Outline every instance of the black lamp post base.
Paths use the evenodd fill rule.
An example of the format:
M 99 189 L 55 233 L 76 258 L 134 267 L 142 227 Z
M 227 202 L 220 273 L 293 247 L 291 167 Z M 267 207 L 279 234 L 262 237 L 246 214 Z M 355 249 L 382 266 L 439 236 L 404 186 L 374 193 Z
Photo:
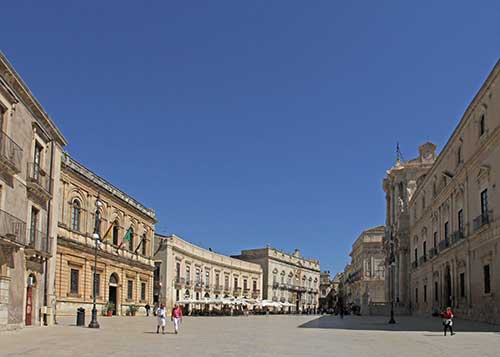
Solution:
M 97 321 L 97 310 L 98 309 L 94 308 L 92 310 L 92 319 L 88 326 L 90 328 L 100 328 L 100 326 Z
M 389 324 L 394 324 L 397 322 L 393 319 L 395 318 L 391 318 L 388 323 Z

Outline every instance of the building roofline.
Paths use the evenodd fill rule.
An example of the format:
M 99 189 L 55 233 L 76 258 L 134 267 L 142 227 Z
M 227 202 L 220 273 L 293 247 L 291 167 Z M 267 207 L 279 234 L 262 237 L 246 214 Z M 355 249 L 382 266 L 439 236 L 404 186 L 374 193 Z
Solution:
M 61 146 L 65 146 L 69 143 L 62 133 L 57 127 L 39 102 L 30 90 L 26 83 L 23 80 L 3 53 L 4 52 L 0 51 L 0 66 L 4 69 L 2 74 L 11 78 L 4 78 L 16 93 L 20 97 L 15 99 L 21 99 L 34 116 L 41 121 Z
M 451 150 L 451 144 L 464 126 L 474 110 L 480 105 L 479 100 L 483 97 L 485 93 L 493 83 L 493 82 L 500 73 L 500 60 L 499 58 L 469 104 L 466 108 L 458 124 L 455 128 L 441 151 L 437 156 L 433 164 L 427 173 L 422 183 L 418 186 L 411 199 L 408 205 L 411 205 L 423 188 L 432 178 L 436 172 L 437 168 L 445 155 Z
M 154 210 L 145 206 L 121 190 L 117 188 L 106 180 L 98 175 L 76 160 L 66 152 L 63 152 L 61 159 L 61 164 L 65 165 L 100 187 L 110 194 L 120 199 L 138 210 L 145 215 L 157 222 L 156 214 Z

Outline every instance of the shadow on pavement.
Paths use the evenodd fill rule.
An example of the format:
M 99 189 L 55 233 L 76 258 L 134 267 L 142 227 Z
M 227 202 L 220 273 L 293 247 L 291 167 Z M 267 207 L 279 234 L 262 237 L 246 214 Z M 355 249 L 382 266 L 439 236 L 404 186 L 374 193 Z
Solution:
M 298 326 L 300 328 L 332 329 L 345 330 L 372 331 L 392 331 L 396 332 L 407 331 L 413 331 L 438 332 L 443 333 L 442 319 L 437 317 L 422 318 L 424 317 L 396 316 L 396 324 L 388 324 L 389 317 L 373 316 L 347 316 L 342 319 L 340 317 L 330 316 L 322 316 Z M 500 332 L 500 325 L 496 325 L 460 319 L 454 319 L 454 332 Z

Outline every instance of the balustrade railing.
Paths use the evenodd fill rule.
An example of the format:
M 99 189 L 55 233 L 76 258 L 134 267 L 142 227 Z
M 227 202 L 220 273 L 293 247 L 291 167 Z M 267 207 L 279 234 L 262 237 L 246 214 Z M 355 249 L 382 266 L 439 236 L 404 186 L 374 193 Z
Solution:
M 12 241 L 22 245 L 27 245 L 26 232 L 26 226 L 25 222 L 14 216 L 0 209 L 0 235 L 4 238 Z
M 49 254 L 51 253 L 51 244 L 52 238 L 47 239 L 46 235 L 47 234 L 43 232 L 36 229 L 28 229 L 28 247 L 42 253 Z
M 483 213 L 477 217 L 473 220 L 473 227 L 474 231 L 478 230 L 484 226 L 491 223 L 493 220 L 493 212 L 492 210 L 488 210 Z
M 16 143 L 4 132 L 0 131 L 0 161 L 7 166 L 9 170 L 13 173 L 18 173 L 21 171 L 21 167 L 22 155 L 23 151 L 21 147 Z
M 38 163 L 29 162 L 27 168 L 28 182 L 37 184 L 40 187 L 47 193 L 50 194 L 52 193 L 52 178 L 42 169 Z

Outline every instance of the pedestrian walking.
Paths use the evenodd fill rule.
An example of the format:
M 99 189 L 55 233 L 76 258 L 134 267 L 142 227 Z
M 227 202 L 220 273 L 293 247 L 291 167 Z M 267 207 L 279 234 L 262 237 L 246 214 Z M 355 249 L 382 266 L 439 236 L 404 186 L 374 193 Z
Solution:
M 161 304 L 156 313 L 158 322 L 157 325 L 157 329 L 156 333 L 158 334 L 159 332 L 160 326 L 162 330 L 162 334 L 166 333 L 165 332 L 166 320 L 166 310 L 164 304 Z
M 148 302 L 145 306 L 146 314 L 146 316 L 149 316 L 150 310 L 151 308 Z
M 444 332 L 444 336 L 448 335 L 447 334 L 447 330 L 449 329 L 452 336 L 456 334 L 453 331 L 453 318 L 454 316 L 452 312 L 451 307 L 448 307 L 442 314 L 443 320 Z
M 173 309 L 172 312 L 172 320 L 174 324 L 174 328 L 175 334 L 178 334 L 179 328 L 179 326 L 182 320 L 182 311 L 179 305 L 177 304 L 176 304 Z

